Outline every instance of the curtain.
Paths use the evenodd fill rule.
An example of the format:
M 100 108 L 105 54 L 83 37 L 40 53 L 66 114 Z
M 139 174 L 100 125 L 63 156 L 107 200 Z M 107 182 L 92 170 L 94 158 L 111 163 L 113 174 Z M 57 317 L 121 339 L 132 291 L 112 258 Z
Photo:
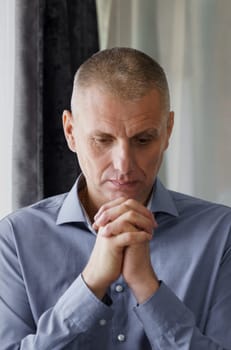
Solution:
M 14 109 L 13 111 L 14 98 L 13 94 L 14 88 L 14 29 L 15 25 L 14 20 L 14 11 L 15 7 L 14 0 L 2 0 L 0 3 L 0 73 L 1 80 L 0 89 L 0 106 L 1 114 L 0 118 L 1 122 L 0 133 L 0 160 L 1 164 L 0 179 L 0 219 L 11 211 L 12 204 L 11 201 L 11 185 L 12 169 L 11 165 L 12 153 L 12 137 L 13 117 Z
M 98 36 L 95 0 L 33 0 L 16 0 L 16 42 L 15 97 L 14 129 L 13 140 L 13 207 L 17 208 L 34 202 L 42 198 L 69 190 L 79 172 L 79 167 L 77 163 L 75 154 L 71 153 L 68 148 L 63 134 L 61 117 L 64 109 L 70 109 L 70 101 L 74 74 L 79 65 L 87 58 L 98 50 Z
M 97 10 L 99 14 L 100 42 L 101 48 L 116 46 L 130 46 L 144 51 L 160 62 L 164 68 L 168 77 L 172 102 L 172 108 L 175 112 L 175 126 L 169 149 L 166 154 L 160 173 L 161 180 L 171 189 L 225 204 L 231 205 L 231 166 L 229 158 L 231 153 L 231 97 L 231 43 L 229 37 L 231 25 L 231 2 L 227 0 L 125 0 L 97 0 Z

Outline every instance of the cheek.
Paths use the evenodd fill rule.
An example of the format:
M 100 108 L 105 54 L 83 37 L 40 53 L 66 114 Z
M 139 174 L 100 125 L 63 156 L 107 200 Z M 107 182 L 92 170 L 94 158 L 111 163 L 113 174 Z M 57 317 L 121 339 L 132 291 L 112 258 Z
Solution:
M 139 164 L 142 169 L 146 172 L 149 177 L 150 174 L 151 178 L 155 172 L 156 173 L 158 171 L 162 161 L 164 150 L 159 144 L 158 147 L 154 147 L 148 151 L 141 157 L 140 156 L 140 160 Z
M 80 166 L 83 172 L 90 177 L 94 176 L 95 177 L 100 176 L 100 175 L 109 165 L 110 161 L 110 157 L 107 152 L 100 151 L 90 145 L 84 145 L 84 147 L 79 147 L 79 151 L 77 153 L 78 158 Z

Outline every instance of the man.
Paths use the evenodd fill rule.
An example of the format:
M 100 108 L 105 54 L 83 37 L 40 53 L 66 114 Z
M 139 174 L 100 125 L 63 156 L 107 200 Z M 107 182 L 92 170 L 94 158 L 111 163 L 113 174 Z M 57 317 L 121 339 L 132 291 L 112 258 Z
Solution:
M 114 48 L 97 53 L 85 62 L 79 69 L 75 77 L 70 111 L 63 111 L 63 126 L 69 148 L 77 154 L 82 172 L 70 193 L 49 198 L 27 208 L 21 209 L 0 222 L 1 275 L 0 298 L 0 331 L 1 349 L 56 349 L 109 350 L 113 349 L 140 350 L 174 349 L 206 350 L 231 349 L 231 209 L 167 190 L 157 178 L 163 155 L 168 146 L 173 126 L 174 115 L 170 110 L 169 92 L 165 75 L 159 64 L 143 53 L 133 49 L 123 48 Z

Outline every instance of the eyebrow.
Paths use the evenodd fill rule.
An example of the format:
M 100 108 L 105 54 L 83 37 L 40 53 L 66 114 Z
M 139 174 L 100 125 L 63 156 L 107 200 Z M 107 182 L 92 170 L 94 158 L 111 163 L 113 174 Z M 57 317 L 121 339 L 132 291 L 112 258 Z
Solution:
M 154 137 L 159 135 L 159 129 L 155 128 L 149 128 L 138 132 L 130 137 L 131 138 L 137 137 L 145 135 L 149 135 Z M 113 134 L 112 134 L 98 130 L 97 130 L 92 133 L 92 136 L 109 137 L 114 137 Z
M 146 129 L 140 132 L 139 132 L 133 136 L 140 136 L 146 134 L 150 135 L 151 136 L 158 136 L 159 134 L 159 129 L 155 128 L 148 128 L 150 129 Z

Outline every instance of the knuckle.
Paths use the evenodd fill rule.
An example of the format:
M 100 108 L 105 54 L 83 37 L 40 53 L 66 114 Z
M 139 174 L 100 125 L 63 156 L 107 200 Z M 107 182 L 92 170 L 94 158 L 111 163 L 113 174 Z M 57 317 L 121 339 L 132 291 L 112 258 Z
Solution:
M 133 234 L 130 232 L 126 232 L 124 235 L 124 237 L 125 243 L 130 244 L 131 244 L 131 243 L 133 239 Z
M 109 222 L 104 228 L 104 232 L 106 235 L 110 235 L 112 232 L 111 224 Z
M 106 210 L 107 210 L 109 205 L 107 204 L 109 203 L 106 203 L 102 205 L 100 209 L 100 210 L 102 213 Z
M 131 210 L 129 210 L 126 215 L 126 216 L 129 222 L 130 221 L 132 220 L 134 216 L 134 212 Z
M 129 207 L 134 205 L 135 201 L 134 199 L 128 198 L 130 199 L 126 199 L 125 204 L 125 205 Z
M 112 231 L 111 230 L 110 224 L 103 226 L 100 227 L 98 234 L 101 236 L 110 236 Z
M 106 211 L 105 209 L 101 215 L 101 218 L 100 218 L 102 222 L 106 222 L 107 221 L 109 217 L 107 209 Z

